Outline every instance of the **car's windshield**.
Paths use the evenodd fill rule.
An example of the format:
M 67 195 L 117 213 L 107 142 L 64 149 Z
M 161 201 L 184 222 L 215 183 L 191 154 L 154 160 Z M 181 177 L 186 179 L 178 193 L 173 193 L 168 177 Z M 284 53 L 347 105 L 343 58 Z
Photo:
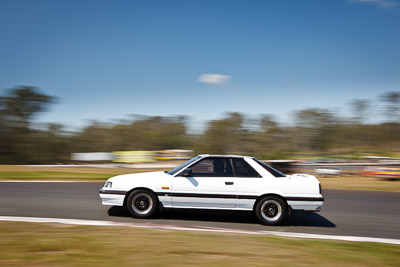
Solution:
M 256 162 L 260 164 L 260 165 L 274 176 L 277 177 L 287 177 L 284 174 L 268 165 L 263 162 L 256 159 L 255 160 Z
M 167 172 L 168 174 L 173 175 L 180 170 L 186 167 L 187 166 L 200 158 L 200 156 L 197 156 L 193 158 L 188 161 L 183 163 L 171 170 Z

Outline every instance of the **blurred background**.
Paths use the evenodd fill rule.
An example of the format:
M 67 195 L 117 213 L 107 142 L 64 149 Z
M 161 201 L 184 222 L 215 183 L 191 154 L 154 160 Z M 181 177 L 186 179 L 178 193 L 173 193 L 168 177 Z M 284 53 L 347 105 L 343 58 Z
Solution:
M 286 172 L 309 171 L 322 175 L 351 174 L 386 175 L 397 180 L 400 154 L 400 31 L 400 2 L 388 0 L 372 1 L 351 0 L 333 1 L 196 1 L 18 1 L 0 1 L 0 164 L 25 165 L 105 164 L 116 167 L 140 167 L 166 168 L 197 154 L 243 154 L 257 157 Z
M 251 155 L 267 161 L 273 166 L 287 173 L 301 171 L 314 172 L 321 176 L 359 174 L 387 176 L 392 179 L 399 179 L 400 154 L 399 147 L 400 125 L 399 120 L 400 92 L 387 92 L 373 104 L 363 100 L 353 100 L 354 113 L 353 117 L 339 117 L 333 110 L 314 108 L 300 110 L 294 113 L 294 124 L 290 126 L 281 125 L 272 115 L 263 115 L 253 118 L 240 113 L 227 113 L 222 119 L 206 121 L 204 131 L 192 134 L 188 129 L 188 119 L 184 116 L 167 117 L 157 116 L 136 116 L 130 120 L 112 123 L 94 121 L 78 131 L 67 130 L 68 126 L 56 123 L 37 124 L 32 121 L 33 116 L 46 109 L 54 101 L 54 97 L 38 92 L 37 88 L 24 86 L 8 90 L 8 94 L 1 98 L 1 137 L 0 154 L 2 164 L 43 165 L 90 165 L 97 164 L 104 167 L 117 167 L 163 169 L 172 167 L 196 154 L 240 154 Z M 369 106 L 377 106 L 382 102 L 389 121 L 371 124 L 364 123 L 364 113 L 371 112 Z

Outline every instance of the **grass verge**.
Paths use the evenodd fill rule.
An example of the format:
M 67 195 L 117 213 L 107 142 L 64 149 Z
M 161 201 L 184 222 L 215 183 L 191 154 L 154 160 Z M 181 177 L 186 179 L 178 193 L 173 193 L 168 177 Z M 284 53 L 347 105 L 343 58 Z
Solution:
M 24 166 L 4 165 L 0 165 L 0 180 L 101 180 L 103 181 L 113 176 L 121 174 L 134 173 L 149 171 L 154 171 L 156 170 L 142 169 L 136 169 L 114 168 L 82 168 L 60 167 L 38 167 Z
M 0 222 L 0 266 L 189 266 L 195 264 L 199 266 L 308 266 L 312 265 L 325 266 L 399 266 L 400 258 L 400 246 L 386 244 L 294 239 L 278 237 L 209 233 L 200 233 L 180 231 L 172 231 L 119 227 L 72 226 L 33 223 Z
M 391 191 L 395 191 L 400 192 L 400 180 L 394 181 L 384 180 L 380 178 L 363 176 L 349 176 L 345 177 L 324 177 L 322 178 L 318 177 L 318 179 L 321 183 L 322 189 L 326 188 L 327 189 L 343 189 L 364 190 L 370 190 Z

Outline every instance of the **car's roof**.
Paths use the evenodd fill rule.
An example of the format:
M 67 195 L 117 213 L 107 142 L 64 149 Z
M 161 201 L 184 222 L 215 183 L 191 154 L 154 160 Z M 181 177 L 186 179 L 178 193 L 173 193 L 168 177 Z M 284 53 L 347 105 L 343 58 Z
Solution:
M 254 158 L 249 156 L 235 155 L 226 155 L 210 154 L 202 154 L 198 156 L 203 157 L 219 157 L 234 158 Z

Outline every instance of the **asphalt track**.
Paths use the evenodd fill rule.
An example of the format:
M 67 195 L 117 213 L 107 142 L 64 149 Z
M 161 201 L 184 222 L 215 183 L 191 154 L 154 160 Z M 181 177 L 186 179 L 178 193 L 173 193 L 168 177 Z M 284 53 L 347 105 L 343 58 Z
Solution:
M 56 183 L 52 182 L 36 183 L 32 182 L 0 182 L 0 216 L 43 217 L 125 222 L 129 222 L 195 227 L 211 227 L 246 230 L 256 230 L 307 233 L 316 234 L 400 239 L 400 193 L 396 192 L 363 191 L 349 190 L 324 190 L 325 204 L 320 213 L 293 214 L 280 226 L 272 227 L 260 225 L 253 214 L 249 212 L 190 210 L 168 210 L 162 212 L 152 219 L 133 219 L 120 207 L 102 206 L 97 192 L 104 183 L 88 182 Z

